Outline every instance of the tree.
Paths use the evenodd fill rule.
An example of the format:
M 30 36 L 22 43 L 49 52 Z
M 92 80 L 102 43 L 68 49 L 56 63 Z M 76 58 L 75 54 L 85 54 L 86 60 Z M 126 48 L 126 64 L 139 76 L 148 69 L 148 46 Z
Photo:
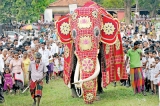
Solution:
M 21 21 L 25 21 L 30 20 L 31 22 L 38 21 L 36 20 L 40 19 L 40 15 L 44 13 L 45 10 L 50 3 L 54 2 L 54 0 L 0 0 L 1 4 L 0 2 L 0 22 L 6 23 L 10 23 L 11 20 Z
M 139 5 L 141 9 L 146 9 L 150 12 L 150 16 L 153 17 L 155 16 L 157 11 L 155 10 L 159 7 L 160 1 L 160 0 L 139 0 Z
M 103 0 L 93 0 L 94 2 L 99 3 Z
M 125 20 L 126 24 L 130 24 L 131 18 L 131 2 L 133 1 L 129 0 L 125 0 L 124 2 L 125 14 Z
M 135 4 L 135 0 L 102 0 L 101 4 L 102 4 L 103 7 L 110 8 L 124 8 L 125 12 L 125 20 L 127 24 L 129 24 L 131 19 L 131 6 Z
M 124 6 L 124 0 L 101 0 L 101 3 L 103 7 L 110 8 L 123 8 Z

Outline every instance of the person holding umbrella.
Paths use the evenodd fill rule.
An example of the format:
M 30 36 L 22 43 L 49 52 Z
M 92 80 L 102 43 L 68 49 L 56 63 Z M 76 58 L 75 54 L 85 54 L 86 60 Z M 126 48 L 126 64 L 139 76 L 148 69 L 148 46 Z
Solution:
M 39 52 L 36 52 L 35 55 L 35 61 L 32 61 L 29 67 L 29 76 L 30 84 L 29 82 L 30 87 L 28 88 L 30 88 L 30 92 L 33 99 L 34 99 L 33 106 L 36 106 L 36 102 L 37 102 L 37 106 L 41 105 L 40 104 L 40 100 L 42 96 L 43 82 L 44 77 L 46 76 L 46 72 L 48 71 L 46 66 L 45 65 L 41 60 L 42 56 Z M 38 103 L 37 101 L 38 99 Z

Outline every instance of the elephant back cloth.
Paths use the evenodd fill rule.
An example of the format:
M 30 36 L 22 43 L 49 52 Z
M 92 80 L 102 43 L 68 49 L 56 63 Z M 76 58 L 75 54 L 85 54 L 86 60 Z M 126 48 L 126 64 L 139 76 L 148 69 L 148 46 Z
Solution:
M 87 2 L 84 6 L 76 9 L 73 13 L 74 14 L 68 14 L 64 16 L 61 17 L 56 23 L 57 33 L 62 43 L 64 43 L 64 52 L 65 50 L 64 57 L 64 81 L 66 85 L 70 84 L 72 69 L 73 71 L 73 60 L 74 54 L 76 54 L 77 60 L 77 64 L 79 65 L 78 69 L 79 79 L 83 81 L 84 80 L 88 78 L 93 77 L 91 80 L 88 80 L 82 83 L 83 95 L 84 101 L 88 104 L 93 103 L 96 97 L 97 89 L 97 76 L 92 77 L 97 72 L 101 70 L 96 67 L 98 67 L 99 61 L 97 61 L 98 58 L 99 48 L 102 55 L 103 56 L 101 57 L 106 59 L 101 59 L 101 66 L 100 66 L 102 73 L 102 86 L 105 87 L 111 82 L 114 81 L 118 81 L 121 79 L 126 79 L 128 78 L 126 72 L 126 70 L 124 64 L 124 58 L 122 42 L 121 37 L 119 31 L 119 24 L 118 20 L 113 18 L 110 14 L 106 12 L 106 10 L 102 8 L 94 2 L 90 1 L 92 2 Z

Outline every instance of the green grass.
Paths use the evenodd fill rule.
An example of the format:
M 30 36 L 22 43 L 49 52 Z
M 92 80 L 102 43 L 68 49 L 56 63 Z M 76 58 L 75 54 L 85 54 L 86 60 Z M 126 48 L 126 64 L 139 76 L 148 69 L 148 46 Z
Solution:
M 129 88 L 124 87 L 117 85 L 117 87 L 113 87 L 113 85 L 111 84 L 107 87 L 108 88 L 103 90 L 105 91 L 104 93 L 100 95 L 101 99 L 100 101 L 96 101 L 91 105 L 85 105 L 83 99 L 81 98 L 72 98 L 70 89 L 63 83 L 62 79 L 58 79 L 57 81 L 53 80 L 48 84 L 44 84 L 43 92 L 43 96 L 41 102 L 41 106 L 158 106 L 158 95 L 152 95 L 148 94 L 147 96 L 142 96 L 142 94 L 140 94 L 134 95 L 132 90 L 131 87 Z M 32 106 L 32 102 L 33 102 L 29 92 L 26 92 L 26 93 L 14 96 L 15 95 L 5 95 L 5 103 L 1 104 L 0 105 L 1 106 Z

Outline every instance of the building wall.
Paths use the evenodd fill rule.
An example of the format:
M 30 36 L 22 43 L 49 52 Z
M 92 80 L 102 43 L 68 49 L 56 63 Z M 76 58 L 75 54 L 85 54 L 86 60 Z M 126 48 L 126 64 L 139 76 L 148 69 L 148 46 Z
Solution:
M 62 14 L 66 14 L 69 13 L 69 7 L 50 7 L 47 9 L 52 9 L 54 15 L 55 14 L 60 14 L 58 13 Z
M 61 16 L 69 13 L 69 7 L 48 7 L 48 9 L 52 9 L 54 17 L 54 20 L 58 20 Z M 124 19 L 125 15 L 125 14 L 124 10 L 118 10 L 116 11 L 117 13 L 117 17 L 119 21 L 122 21 Z
M 54 21 L 57 21 L 61 16 L 61 14 L 54 14 Z
M 117 12 L 117 16 L 119 21 L 120 21 L 124 20 L 125 16 L 125 12 L 122 10 L 118 11 Z
M 50 7 L 47 9 L 52 9 L 53 15 L 54 15 L 54 19 L 55 21 L 59 19 L 61 16 L 69 13 L 69 7 Z

